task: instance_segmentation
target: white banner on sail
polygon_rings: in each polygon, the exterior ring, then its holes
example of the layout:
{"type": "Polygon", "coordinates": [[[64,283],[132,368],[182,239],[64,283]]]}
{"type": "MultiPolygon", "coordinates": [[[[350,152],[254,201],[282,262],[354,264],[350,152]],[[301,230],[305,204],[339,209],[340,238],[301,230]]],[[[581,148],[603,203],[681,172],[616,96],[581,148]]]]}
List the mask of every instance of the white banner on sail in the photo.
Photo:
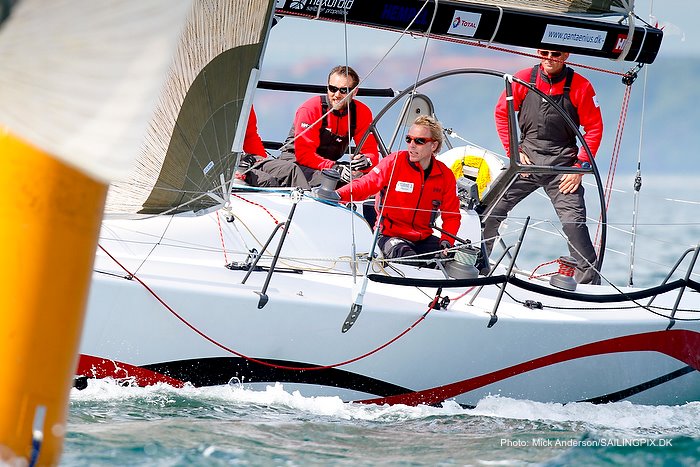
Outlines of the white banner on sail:
{"type": "Polygon", "coordinates": [[[0,125],[35,146],[97,179],[108,182],[128,173],[143,141],[145,132],[188,14],[192,7],[192,0],[145,0],[133,1],[113,0],[22,0],[13,7],[8,18],[0,27],[0,125]]]}

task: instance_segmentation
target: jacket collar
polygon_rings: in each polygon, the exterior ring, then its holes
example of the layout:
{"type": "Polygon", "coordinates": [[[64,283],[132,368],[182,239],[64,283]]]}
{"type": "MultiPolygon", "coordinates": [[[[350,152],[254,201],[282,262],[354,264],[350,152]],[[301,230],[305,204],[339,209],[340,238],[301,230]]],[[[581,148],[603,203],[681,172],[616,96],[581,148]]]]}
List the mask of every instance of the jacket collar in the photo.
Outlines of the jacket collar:
{"type": "Polygon", "coordinates": [[[555,84],[562,81],[566,78],[568,68],[565,64],[560,72],[550,77],[544,70],[541,65],[537,65],[539,66],[540,76],[542,80],[549,84],[555,84]]]}
{"type": "MultiPolygon", "coordinates": [[[[415,170],[421,172],[425,171],[420,165],[411,161],[408,154],[408,151],[403,151],[405,152],[405,156],[409,166],[415,170]]],[[[436,159],[434,155],[432,155],[430,164],[429,169],[430,167],[430,172],[429,176],[437,172],[435,170],[439,170],[437,164],[435,163],[436,159]]]]}
{"type": "MultiPolygon", "coordinates": [[[[347,104],[343,110],[337,110],[333,108],[331,111],[332,114],[338,117],[343,117],[348,114],[348,111],[350,107],[353,102],[352,98],[347,104]]],[[[328,100],[327,95],[321,95],[321,97],[325,103],[327,107],[327,108],[331,108],[330,102],[328,100]]]]}

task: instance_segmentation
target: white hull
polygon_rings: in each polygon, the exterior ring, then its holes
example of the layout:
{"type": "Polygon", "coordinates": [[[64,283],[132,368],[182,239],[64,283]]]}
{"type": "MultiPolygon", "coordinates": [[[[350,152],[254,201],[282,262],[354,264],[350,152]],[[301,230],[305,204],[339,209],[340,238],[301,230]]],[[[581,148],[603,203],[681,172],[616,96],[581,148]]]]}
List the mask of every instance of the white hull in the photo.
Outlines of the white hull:
{"type": "MultiPolygon", "coordinates": [[[[680,320],[695,317],[700,306],[697,292],[686,290],[670,330],[668,320],[630,302],[606,304],[586,303],[536,294],[509,284],[497,310],[498,322],[487,328],[499,289],[495,285],[485,286],[472,305],[468,305],[474,292],[456,299],[469,289],[444,289],[441,295],[452,298],[448,308],[428,310],[436,288],[390,285],[369,281],[357,322],[345,333],[340,331],[363,280],[364,262],[355,281],[350,269],[352,217],[358,254],[370,251],[373,233],[363,219],[344,208],[305,198],[299,203],[276,268],[304,269],[303,273],[276,271],[271,278],[265,307],[257,308],[267,271],[254,271],[243,285],[244,271],[225,268],[226,262],[243,262],[250,247],[259,249],[278,221],[284,221],[293,205],[289,195],[276,193],[233,196],[230,207],[236,221],[226,222],[223,212],[194,217],[177,216],[105,221],[99,245],[139,279],[127,280],[125,270],[99,250],[80,352],[79,376],[127,378],[140,385],[155,383],[213,385],[236,382],[259,388],[276,381],[305,395],[337,395],[345,400],[432,405],[448,398],[469,406],[489,394],[551,402],[632,400],[636,403],[673,405],[700,400],[700,322],[680,320]],[[527,300],[543,303],[543,309],[531,309],[522,305],[527,300]]],[[[654,310],[668,316],[678,295],[678,289],[654,299],[654,310]]],[[[415,277],[444,279],[439,271],[400,266],[401,271],[415,277]]],[[[478,234],[478,221],[465,213],[461,235],[471,238],[478,234]]],[[[577,293],[614,294],[612,287],[578,286],[577,293]]],[[[273,254],[279,239],[279,231],[268,250],[273,254]]],[[[259,263],[269,265],[269,257],[259,263]]],[[[398,275],[387,267],[384,272],[398,275]]]]}

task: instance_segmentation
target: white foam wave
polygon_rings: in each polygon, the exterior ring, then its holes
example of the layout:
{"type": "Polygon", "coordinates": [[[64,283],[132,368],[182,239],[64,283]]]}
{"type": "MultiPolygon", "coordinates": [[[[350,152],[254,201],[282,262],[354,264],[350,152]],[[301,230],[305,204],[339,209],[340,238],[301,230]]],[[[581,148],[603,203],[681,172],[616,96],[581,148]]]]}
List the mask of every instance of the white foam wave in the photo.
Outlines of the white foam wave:
{"type": "Polygon", "coordinates": [[[441,407],[346,403],[337,397],[304,397],[298,391],[286,392],[282,384],[268,385],[264,391],[254,391],[236,385],[196,388],[189,386],[178,389],[165,385],[157,385],[145,388],[122,386],[112,380],[91,380],[87,388],[81,391],[72,390],[71,401],[115,401],[135,398],[144,399],[163,405],[179,397],[193,398],[216,404],[247,404],[342,420],[354,420],[386,423],[400,421],[419,420],[431,417],[490,417],[515,420],[537,421],[557,426],[583,425],[588,429],[603,433],[609,429],[620,435],[650,435],[657,434],[700,437],[700,403],[696,402],[678,406],[650,406],[621,402],[598,405],[587,403],[547,403],[490,396],[482,399],[474,409],[464,409],[453,401],[448,401],[441,407]]]}
{"type": "Polygon", "coordinates": [[[657,406],[639,405],[626,401],[598,405],[585,402],[564,404],[554,403],[546,403],[497,397],[484,398],[470,414],[476,415],[549,422],[550,423],[580,423],[603,430],[612,429],[621,434],[648,434],[652,433],[665,434],[684,435],[696,437],[700,435],[700,403],[694,402],[679,406],[657,406]]]}

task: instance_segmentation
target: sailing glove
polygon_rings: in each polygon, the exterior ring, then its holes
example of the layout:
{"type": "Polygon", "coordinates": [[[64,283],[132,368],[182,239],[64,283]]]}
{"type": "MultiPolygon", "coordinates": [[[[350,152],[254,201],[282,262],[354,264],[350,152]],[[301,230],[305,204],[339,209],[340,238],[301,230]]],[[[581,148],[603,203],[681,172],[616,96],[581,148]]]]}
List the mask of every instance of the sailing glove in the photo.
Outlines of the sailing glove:
{"type": "Polygon", "coordinates": [[[444,250],[448,250],[453,247],[452,246],[449,241],[445,240],[443,240],[439,243],[441,250],[439,253],[440,256],[444,257],[446,256],[444,250]]]}
{"type": "Polygon", "coordinates": [[[340,175],[340,180],[345,184],[349,183],[352,179],[352,169],[348,163],[336,163],[333,167],[340,175]]]}
{"type": "Polygon", "coordinates": [[[243,153],[240,157],[238,166],[240,171],[244,171],[248,169],[257,163],[258,159],[255,155],[251,154],[243,153]]]}
{"type": "Polygon", "coordinates": [[[362,171],[371,167],[372,163],[371,159],[365,154],[359,154],[355,156],[351,162],[350,166],[353,171],[362,171]]]}

